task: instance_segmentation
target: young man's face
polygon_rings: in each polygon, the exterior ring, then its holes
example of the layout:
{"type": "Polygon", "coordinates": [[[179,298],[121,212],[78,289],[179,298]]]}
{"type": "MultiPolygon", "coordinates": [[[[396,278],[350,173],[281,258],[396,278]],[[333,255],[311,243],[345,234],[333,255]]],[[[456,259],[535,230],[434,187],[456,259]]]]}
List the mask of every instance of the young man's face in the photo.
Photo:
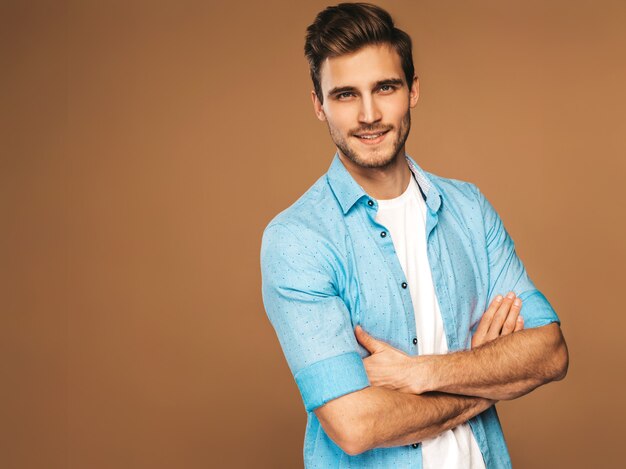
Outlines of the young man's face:
{"type": "Polygon", "coordinates": [[[321,88],[324,95],[324,101],[322,105],[313,91],[312,96],[315,111],[318,118],[327,122],[330,134],[341,155],[362,168],[384,168],[404,152],[404,145],[410,129],[410,109],[416,105],[419,93],[417,78],[413,79],[411,91],[407,85],[399,56],[391,46],[385,45],[368,45],[353,53],[327,59],[322,63],[320,77],[321,88]]]}

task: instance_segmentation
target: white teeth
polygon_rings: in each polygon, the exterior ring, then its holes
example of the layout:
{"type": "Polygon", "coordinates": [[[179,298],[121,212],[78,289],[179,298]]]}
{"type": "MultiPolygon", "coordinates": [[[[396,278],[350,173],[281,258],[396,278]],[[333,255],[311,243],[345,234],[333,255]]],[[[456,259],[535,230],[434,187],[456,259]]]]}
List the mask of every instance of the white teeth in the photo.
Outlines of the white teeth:
{"type": "Polygon", "coordinates": [[[371,135],[367,135],[359,136],[359,138],[369,139],[373,139],[377,138],[383,134],[384,133],[378,133],[380,134],[371,135]]]}

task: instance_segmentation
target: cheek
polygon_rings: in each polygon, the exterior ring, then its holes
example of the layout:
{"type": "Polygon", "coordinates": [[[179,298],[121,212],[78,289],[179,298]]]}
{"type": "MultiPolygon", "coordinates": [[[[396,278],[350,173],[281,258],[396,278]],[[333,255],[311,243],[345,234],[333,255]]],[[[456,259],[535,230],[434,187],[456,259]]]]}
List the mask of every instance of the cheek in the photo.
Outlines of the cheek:
{"type": "Polygon", "coordinates": [[[325,111],[326,116],[328,121],[331,126],[339,130],[346,131],[353,128],[356,121],[356,115],[354,110],[352,106],[341,106],[341,108],[330,108],[325,111]]]}
{"type": "Polygon", "coordinates": [[[396,122],[400,122],[405,116],[409,109],[405,102],[401,103],[391,103],[387,108],[385,113],[387,120],[396,122]]]}

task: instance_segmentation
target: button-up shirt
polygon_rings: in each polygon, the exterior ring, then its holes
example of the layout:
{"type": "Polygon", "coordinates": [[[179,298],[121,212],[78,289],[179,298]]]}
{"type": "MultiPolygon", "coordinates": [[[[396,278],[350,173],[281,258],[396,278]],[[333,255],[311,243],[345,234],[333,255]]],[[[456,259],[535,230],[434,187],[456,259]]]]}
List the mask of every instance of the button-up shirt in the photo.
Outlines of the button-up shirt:
{"type": "MultiPolygon", "coordinates": [[[[418,355],[415,315],[407,282],[387,229],[375,221],[378,204],[352,177],[336,153],[328,172],[291,206],[276,216],[264,231],[261,251],[262,291],[266,312],[275,330],[302,397],[308,416],[304,447],[304,459],[306,468],[422,468],[421,445],[417,444],[388,448],[377,448],[355,456],[347,455],[328,437],[313,411],[327,402],[370,385],[362,360],[369,353],[356,342],[353,329],[358,323],[370,334],[411,355],[418,355]]],[[[406,156],[407,164],[415,177],[427,207],[426,222],[427,253],[448,346],[450,352],[470,349],[472,334],[487,307],[497,294],[512,291],[523,300],[522,312],[525,329],[560,321],[551,305],[530,279],[498,214],[476,186],[467,182],[440,177],[422,170],[410,156],[406,156]]],[[[511,463],[496,410],[493,406],[469,421],[487,468],[509,468],[511,463]]]]}

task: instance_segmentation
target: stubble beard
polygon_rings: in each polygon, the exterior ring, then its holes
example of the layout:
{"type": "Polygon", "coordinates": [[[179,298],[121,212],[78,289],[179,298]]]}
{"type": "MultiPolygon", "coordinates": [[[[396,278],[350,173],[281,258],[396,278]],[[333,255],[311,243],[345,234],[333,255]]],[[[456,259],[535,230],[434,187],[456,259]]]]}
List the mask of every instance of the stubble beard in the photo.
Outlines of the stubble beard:
{"type": "MultiPolygon", "coordinates": [[[[370,151],[370,158],[365,158],[333,127],[327,122],[329,131],[331,138],[341,153],[356,165],[363,168],[376,168],[383,169],[389,166],[400,156],[405,156],[399,154],[403,149],[408,136],[411,124],[410,110],[406,110],[408,111],[402,119],[397,135],[390,152],[382,155],[381,150],[370,151]]],[[[385,128],[373,128],[362,128],[358,131],[369,132],[374,132],[378,130],[385,130],[385,128]]]]}

